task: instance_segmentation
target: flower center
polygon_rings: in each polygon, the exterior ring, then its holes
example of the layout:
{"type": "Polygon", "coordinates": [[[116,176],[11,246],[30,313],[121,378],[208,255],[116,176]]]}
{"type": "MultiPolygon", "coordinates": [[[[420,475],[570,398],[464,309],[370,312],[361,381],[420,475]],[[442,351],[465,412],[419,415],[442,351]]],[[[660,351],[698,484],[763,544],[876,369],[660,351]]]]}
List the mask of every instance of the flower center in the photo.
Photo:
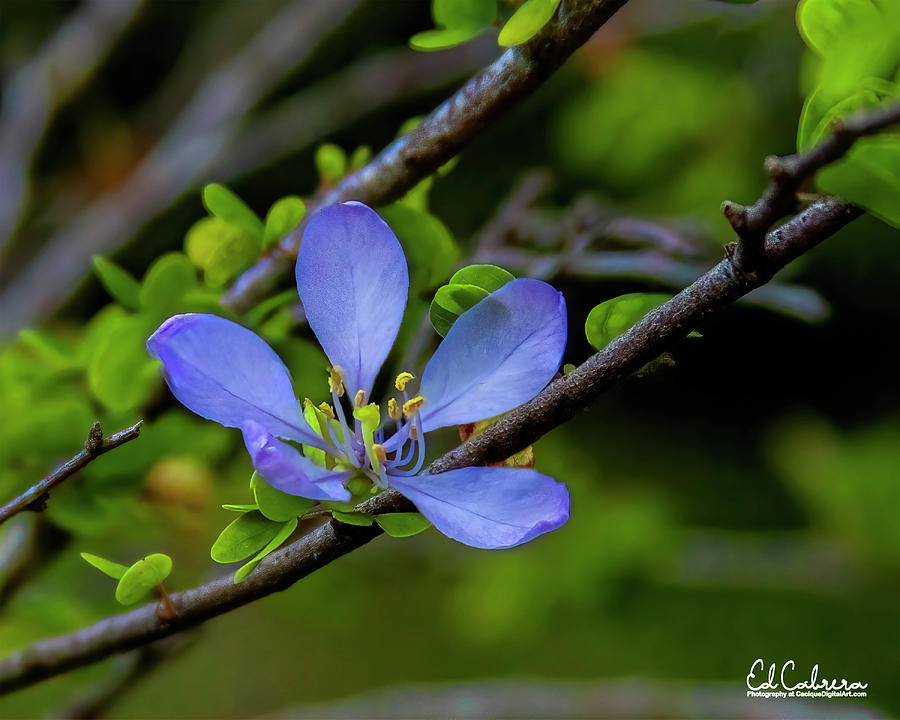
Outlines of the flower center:
{"type": "Polygon", "coordinates": [[[316,407],[308,398],[304,403],[304,413],[309,424],[326,442],[326,450],[306,454],[330,469],[340,465],[353,467],[378,487],[385,488],[391,475],[405,476],[417,474],[424,464],[425,444],[418,412],[426,400],[420,394],[410,398],[406,388],[409,382],[415,379],[413,373],[405,372],[399,374],[394,384],[402,399],[390,398],[387,404],[387,418],[383,418],[380,405],[368,402],[366,391],[359,390],[353,398],[351,409],[353,424],[352,431],[345,411],[343,398],[347,393],[342,368],[335,366],[330,368],[328,378],[333,404],[323,403],[316,407]],[[385,434],[388,429],[393,430],[385,440],[385,434]]]}

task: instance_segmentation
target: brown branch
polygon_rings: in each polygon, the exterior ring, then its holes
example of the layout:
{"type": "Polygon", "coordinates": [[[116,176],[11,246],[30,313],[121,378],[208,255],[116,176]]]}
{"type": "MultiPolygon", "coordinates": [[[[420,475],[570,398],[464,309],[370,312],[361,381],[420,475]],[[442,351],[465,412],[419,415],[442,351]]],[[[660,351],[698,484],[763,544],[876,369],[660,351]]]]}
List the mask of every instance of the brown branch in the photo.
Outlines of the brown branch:
{"type": "Polygon", "coordinates": [[[779,219],[795,211],[797,203],[797,192],[805,181],[814,176],[817,171],[843,157],[856,140],[875,133],[900,122],[900,105],[892,105],[878,112],[863,112],[846,121],[835,121],[831,134],[808,152],[782,157],[772,155],[765,159],[764,166],[770,180],[762,195],[752,206],[746,207],[727,200],[722,205],[723,213],[739,237],[739,241],[733,249],[735,264],[742,272],[748,273],[766,269],[762,266],[765,258],[764,247],[766,234],[779,219]]]}
{"type": "MultiPolygon", "coordinates": [[[[382,532],[378,526],[358,527],[331,521],[266,558],[244,582],[235,586],[230,576],[221,577],[205,585],[170,596],[179,614],[169,622],[160,622],[154,604],[100,622],[75,632],[35,644],[0,662],[0,692],[8,692],[123,651],[160,639],[283,589],[348,552],[365,544],[382,532]]],[[[634,327],[568,375],[553,382],[534,399],[503,417],[498,423],[432,463],[428,472],[437,473],[470,465],[478,465],[508,457],[588,406],[597,395],[654,358],[672,343],[685,336],[700,318],[719,309],[765,282],[760,277],[753,280],[736,271],[728,257],[687,288],[637,323],[634,327]]],[[[765,252],[773,266],[780,267],[811,248],[859,215],[860,211],[836,198],[822,199],[769,235],[765,252]]],[[[412,504],[393,490],[382,493],[359,508],[371,514],[412,510],[412,504]]]]}
{"type": "MultiPolygon", "coordinates": [[[[494,425],[433,462],[427,471],[433,474],[504,459],[527,446],[589,406],[599,394],[637,370],[683,337],[704,317],[719,310],[767,282],[774,272],[809,250],[859,216],[863,211],[835,197],[818,200],[797,216],[767,234],[763,250],[768,273],[743,273],[730,255],[674,297],[645,316],[641,321],[570,373],[554,381],[535,398],[505,415],[494,425]]],[[[229,575],[170,597],[178,613],[173,619],[160,619],[155,603],[99,622],[81,630],[33,644],[0,661],[0,693],[12,691],[121,652],[158,640],[288,587],[305,576],[366,543],[382,532],[376,524],[365,528],[331,521],[268,556],[246,580],[236,586],[229,575]]],[[[370,514],[412,510],[413,504],[394,490],[388,490],[359,506],[361,511],[370,514]]]]}
{"type": "Polygon", "coordinates": [[[25,511],[40,511],[44,509],[50,492],[99,456],[132,440],[139,436],[143,420],[104,439],[100,422],[96,420],[91,428],[82,450],[61,466],[19,496],[0,508],[0,526],[18,513],[25,511]]]}
{"type": "MultiPolygon", "coordinates": [[[[449,160],[505,112],[531,93],[624,4],[628,0],[565,0],[554,18],[537,37],[525,45],[509,49],[492,64],[479,72],[426,118],[416,130],[400,138],[387,147],[365,167],[347,177],[321,199],[322,206],[354,199],[378,206],[396,199],[449,160]]],[[[224,299],[225,304],[240,312],[245,312],[274,287],[278,280],[290,272],[299,247],[299,232],[293,232],[237,280],[224,299]]]]}

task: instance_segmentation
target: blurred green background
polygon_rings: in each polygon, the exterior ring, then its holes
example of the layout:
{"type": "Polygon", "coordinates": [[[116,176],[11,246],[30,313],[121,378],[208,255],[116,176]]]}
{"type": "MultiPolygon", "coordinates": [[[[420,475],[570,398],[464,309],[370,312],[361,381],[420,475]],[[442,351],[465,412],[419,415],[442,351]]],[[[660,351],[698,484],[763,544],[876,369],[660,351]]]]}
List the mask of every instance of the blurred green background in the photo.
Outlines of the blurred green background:
{"type": "MultiPolygon", "coordinates": [[[[785,271],[780,290],[712,317],[660,365],[623,382],[585,413],[537,443],[537,468],[568,483],[573,513],[565,528],[514,550],[486,553],[455,544],[432,530],[408,540],[381,538],[279,594],[214,620],[149,662],[103,712],[120,718],[395,717],[453,716],[692,717],[880,717],[900,714],[900,416],[898,410],[900,248],[897,230],[865,216],[785,271]],[[819,700],[785,705],[745,698],[745,678],[755,658],[870,683],[864,701],[819,700]]],[[[0,529],[0,653],[117,613],[112,584],[77,557],[84,550],[127,562],[157,551],[175,559],[169,589],[186,589],[224,571],[209,559],[209,546],[231,516],[220,504],[246,502],[250,466],[237,433],[195,418],[173,401],[140,347],[147,333],[170,313],[215,302],[223,288],[165,274],[155,301],[136,312],[115,307],[90,267],[94,254],[108,256],[139,279],[162,253],[182,250],[187,230],[204,215],[198,189],[207,182],[226,182],[261,216],[282,195],[310,196],[325,183],[314,158],[320,143],[381,149],[409,118],[428,113],[466,77],[500,53],[492,36],[440,54],[414,53],[408,36],[432,26],[426,2],[203,2],[33,3],[15,0],[0,7],[0,53],[5,71],[2,160],[4,236],[0,254],[0,495],[12,498],[78,449],[96,416],[110,433],[144,416],[142,438],[100,459],[54,494],[44,514],[23,516],[0,529]],[[67,65],[42,62],[66,33],[81,31],[67,65]]],[[[795,3],[765,0],[753,5],[633,0],[544,86],[480,136],[428,190],[428,210],[448,227],[464,260],[475,256],[550,279],[567,297],[571,327],[565,362],[580,363],[591,351],[581,327],[592,306],[626,291],[675,291],[719,258],[732,233],[718,210],[723,199],[752,203],[764,185],[763,156],[794,151],[798,116],[814,70],[794,23],[795,3]],[[485,254],[485,239],[499,234],[489,221],[511,196],[528,200],[500,225],[503,253],[485,254]],[[589,241],[597,266],[567,267],[564,258],[573,235],[589,241]]],[[[0,699],[0,718],[71,715],[131,667],[121,657],[0,699]]],[[[300,394],[324,395],[324,361],[288,299],[255,322],[291,368],[300,394]]],[[[415,301],[403,337],[412,337],[437,279],[413,263],[415,301]]],[[[452,433],[433,442],[434,453],[453,444],[452,433]]]]}

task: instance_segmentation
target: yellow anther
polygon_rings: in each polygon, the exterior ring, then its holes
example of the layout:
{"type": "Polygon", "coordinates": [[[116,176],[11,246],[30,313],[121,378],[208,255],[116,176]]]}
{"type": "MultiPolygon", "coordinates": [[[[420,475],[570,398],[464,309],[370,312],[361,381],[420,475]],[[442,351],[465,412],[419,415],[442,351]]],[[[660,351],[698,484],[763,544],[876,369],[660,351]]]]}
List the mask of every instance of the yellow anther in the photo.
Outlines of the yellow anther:
{"type": "Polygon", "coordinates": [[[343,369],[339,366],[335,365],[329,369],[329,390],[338,397],[342,397],[344,393],[343,374],[343,369]]]}
{"type": "Polygon", "coordinates": [[[318,407],[318,410],[322,412],[325,416],[332,420],[335,419],[335,415],[334,410],[330,404],[326,402],[322,402],[318,407]]]}
{"type": "Polygon", "coordinates": [[[388,402],[388,414],[391,419],[396,421],[400,420],[401,416],[401,410],[396,399],[391,397],[388,402]]]}
{"type": "Polygon", "coordinates": [[[406,386],[409,381],[413,380],[415,376],[411,373],[407,372],[401,372],[397,377],[395,381],[395,388],[399,391],[404,391],[406,386]]]}
{"type": "Polygon", "coordinates": [[[384,463],[387,458],[386,452],[383,446],[379,444],[373,444],[373,451],[379,462],[384,463]]]}
{"type": "Polygon", "coordinates": [[[409,417],[414,413],[424,404],[425,400],[423,396],[417,395],[403,404],[403,414],[409,417]]]}
{"type": "Polygon", "coordinates": [[[354,407],[360,408],[367,404],[367,395],[364,390],[360,389],[356,394],[354,401],[354,407]]]}

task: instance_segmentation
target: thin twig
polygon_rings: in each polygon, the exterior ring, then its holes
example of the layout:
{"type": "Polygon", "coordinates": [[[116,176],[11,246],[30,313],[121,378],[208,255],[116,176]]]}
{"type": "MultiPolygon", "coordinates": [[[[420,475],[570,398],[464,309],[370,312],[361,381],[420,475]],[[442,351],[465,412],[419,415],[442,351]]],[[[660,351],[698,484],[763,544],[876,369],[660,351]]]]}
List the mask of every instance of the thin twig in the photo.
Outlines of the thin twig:
{"type": "Polygon", "coordinates": [[[135,439],[139,436],[143,420],[104,439],[100,422],[96,420],[91,428],[82,450],[61,466],[19,496],[0,508],[0,526],[18,513],[25,511],[40,511],[44,509],[50,492],[99,456],[128,442],[135,439]]]}
{"type": "MultiPolygon", "coordinates": [[[[590,405],[598,395],[649,362],[673,344],[686,336],[701,319],[723,308],[769,280],[774,272],[814,247],[863,213],[837,197],[821,198],[792,219],[767,234],[763,249],[766,272],[743,273],[731,254],[666,303],[650,312],[629,330],[567,375],[557,379],[530,401],[506,414],[496,423],[430,464],[428,472],[434,474],[501,460],[528,446],[590,405]]],[[[156,603],[99,622],[78,631],[35,643],[0,661],[0,693],[8,692],[173,634],[288,587],[315,570],[372,540],[383,531],[375,524],[365,528],[331,521],[268,556],[248,578],[236,586],[229,575],[170,597],[179,614],[165,621],[158,616],[156,603]]],[[[358,510],[369,515],[413,510],[415,505],[394,490],[388,490],[359,506],[358,510]]]]}
{"type": "Polygon", "coordinates": [[[765,159],[764,166],[770,180],[762,195],[752,206],[745,207],[731,201],[724,201],[722,210],[740,240],[733,249],[735,264],[742,272],[748,273],[765,269],[760,266],[764,258],[765,235],[779,219],[795,211],[797,204],[797,193],[804,182],[825,166],[841,158],[859,138],[873,134],[900,122],[900,105],[892,105],[878,112],[863,112],[846,121],[835,121],[831,134],[808,152],[782,157],[771,155],[765,159]]]}
{"type": "MultiPolygon", "coordinates": [[[[555,17],[535,38],[524,45],[509,49],[496,61],[475,75],[453,95],[435,110],[412,132],[403,136],[388,146],[365,167],[347,177],[321,199],[322,206],[354,199],[378,206],[396,199],[448,161],[503,114],[542,84],[556,69],[628,0],[568,0],[561,5],[555,17]]],[[[299,234],[296,230],[237,279],[225,297],[224,303],[239,312],[245,312],[274,287],[278,280],[290,272],[299,246],[299,234]]]]}
{"type": "MultiPolygon", "coordinates": [[[[81,630],[31,645],[0,662],[0,693],[13,690],[173,634],[285,588],[341,556],[365,544],[382,532],[376,523],[366,528],[330,522],[267,557],[248,578],[236,586],[229,575],[170,597],[179,614],[169,622],[159,621],[155,603],[119,616],[109,618],[81,630]]],[[[726,258],[685,290],[640,321],[637,325],[568,375],[558,379],[528,403],[508,413],[499,422],[432,463],[428,472],[437,473],[470,465],[479,465],[509,457],[588,406],[598,394],[648,362],[677,340],[685,336],[701,317],[717,310],[765,282],[762,278],[751,279],[735,271],[730,258],[726,258]]],[[[860,211],[837,199],[823,199],[769,235],[767,249],[772,265],[779,267],[805,252],[858,216],[860,211]]],[[[359,510],[368,514],[414,510],[413,504],[391,489],[364,503],[359,510]]]]}

